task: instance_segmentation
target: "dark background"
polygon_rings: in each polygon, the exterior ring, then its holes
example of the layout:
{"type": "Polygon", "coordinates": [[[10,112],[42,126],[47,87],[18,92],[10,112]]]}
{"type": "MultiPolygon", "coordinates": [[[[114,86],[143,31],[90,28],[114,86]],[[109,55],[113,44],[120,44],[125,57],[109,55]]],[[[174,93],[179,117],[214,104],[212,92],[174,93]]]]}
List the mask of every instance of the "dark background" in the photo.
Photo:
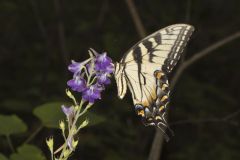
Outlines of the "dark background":
{"type": "MultiPolygon", "coordinates": [[[[125,51],[141,39],[136,29],[125,0],[93,0],[89,1],[77,0],[68,1],[58,0],[0,0],[0,107],[1,114],[16,114],[28,124],[29,132],[20,136],[12,137],[16,147],[33,132],[39,122],[32,114],[32,110],[37,106],[44,103],[54,101],[68,101],[65,95],[66,81],[72,77],[66,68],[71,59],[82,61],[88,57],[87,51],[90,46],[99,52],[107,51],[109,56],[115,61],[119,61],[125,51]]],[[[240,39],[236,39],[212,52],[203,58],[197,61],[186,69],[178,80],[171,94],[170,115],[169,121],[176,135],[168,143],[164,142],[161,156],[162,160],[211,160],[235,160],[240,159],[240,130],[238,124],[240,119],[238,115],[239,108],[240,90],[239,84],[240,80],[240,56],[239,49],[240,39]],[[233,117],[225,121],[221,120],[233,114],[233,117]]],[[[130,93],[122,100],[117,99],[117,90],[115,81],[112,77],[112,84],[107,88],[102,97],[93,107],[92,112],[105,117],[106,121],[100,124],[82,130],[79,140],[80,144],[72,159],[80,159],[91,160],[95,159],[106,160],[112,160],[133,159],[144,160],[148,158],[155,131],[152,127],[144,127],[141,123],[139,118],[135,115],[130,93]]],[[[235,33],[240,30],[240,0],[234,0],[134,0],[136,7],[145,29],[148,34],[166,26],[177,23],[189,23],[196,29],[188,45],[184,58],[187,60],[210,45],[235,33]]],[[[60,139],[59,130],[43,128],[30,143],[38,146],[49,157],[45,142],[46,137],[53,134],[60,139]]],[[[11,152],[6,143],[2,142],[0,146],[1,152],[7,155],[11,152]]],[[[184,61],[178,64],[170,78],[174,78],[174,74],[184,61]]]]}

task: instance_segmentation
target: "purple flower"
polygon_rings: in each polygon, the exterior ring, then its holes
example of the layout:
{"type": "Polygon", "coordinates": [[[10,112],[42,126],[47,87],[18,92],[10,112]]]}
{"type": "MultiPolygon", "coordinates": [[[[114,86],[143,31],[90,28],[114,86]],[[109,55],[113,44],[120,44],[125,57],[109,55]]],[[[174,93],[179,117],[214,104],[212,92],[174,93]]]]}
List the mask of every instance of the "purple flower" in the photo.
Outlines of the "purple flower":
{"type": "Polygon", "coordinates": [[[112,63],[109,65],[108,65],[104,71],[105,72],[109,73],[110,74],[114,72],[114,64],[112,63]]]}
{"type": "Polygon", "coordinates": [[[81,92],[85,90],[86,88],[86,80],[83,78],[79,76],[75,76],[75,77],[67,82],[67,85],[74,91],[81,92]]]}
{"type": "Polygon", "coordinates": [[[108,77],[110,75],[107,73],[100,73],[98,74],[97,75],[97,82],[102,85],[105,85],[110,84],[111,81],[110,80],[108,77]]]}
{"type": "Polygon", "coordinates": [[[82,99],[83,98],[85,100],[90,102],[91,103],[95,103],[93,102],[97,99],[101,99],[101,94],[100,94],[103,89],[104,89],[101,85],[97,84],[96,84],[94,85],[93,85],[87,88],[83,93],[82,99]]]}
{"type": "Polygon", "coordinates": [[[74,112],[74,108],[72,107],[67,107],[64,105],[61,106],[63,113],[64,111],[64,113],[68,118],[73,116],[74,112]]]}
{"type": "Polygon", "coordinates": [[[72,72],[73,73],[77,73],[81,71],[82,63],[77,62],[73,60],[71,62],[73,63],[68,66],[68,70],[72,72]]]}
{"type": "Polygon", "coordinates": [[[113,72],[113,67],[114,69],[111,58],[107,56],[107,53],[105,52],[102,54],[98,54],[95,61],[95,70],[98,71],[106,72],[111,73],[113,72]]]}

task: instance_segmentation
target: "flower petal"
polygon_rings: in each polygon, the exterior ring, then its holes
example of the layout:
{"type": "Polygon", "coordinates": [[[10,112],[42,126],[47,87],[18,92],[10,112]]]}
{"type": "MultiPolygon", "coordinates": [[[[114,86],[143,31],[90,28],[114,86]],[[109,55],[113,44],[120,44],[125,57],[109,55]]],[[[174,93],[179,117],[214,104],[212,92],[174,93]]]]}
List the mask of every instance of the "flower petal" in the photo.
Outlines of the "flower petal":
{"type": "Polygon", "coordinates": [[[105,52],[101,54],[100,54],[96,57],[95,64],[95,70],[97,71],[101,71],[111,73],[113,72],[114,64],[113,66],[112,59],[109,57],[108,57],[106,52],[105,52]]]}
{"type": "Polygon", "coordinates": [[[74,114],[74,108],[72,107],[68,107],[64,105],[61,106],[62,110],[67,117],[69,117],[74,114]]]}
{"type": "Polygon", "coordinates": [[[82,65],[82,64],[73,60],[71,62],[73,63],[68,66],[68,70],[72,72],[72,73],[76,73],[81,71],[82,65]]]}
{"type": "Polygon", "coordinates": [[[87,88],[83,93],[82,99],[83,98],[85,100],[90,102],[91,103],[95,103],[93,102],[97,99],[101,99],[101,91],[104,89],[100,86],[102,85],[97,84],[99,85],[96,84],[94,85],[93,85],[87,88]]]}
{"type": "Polygon", "coordinates": [[[80,92],[84,91],[86,88],[86,80],[79,76],[75,76],[74,79],[69,80],[67,83],[68,86],[72,88],[71,89],[75,91],[80,92]]]}
{"type": "Polygon", "coordinates": [[[98,83],[102,85],[105,85],[110,84],[110,79],[107,77],[109,76],[108,73],[99,73],[97,76],[98,83]]]}

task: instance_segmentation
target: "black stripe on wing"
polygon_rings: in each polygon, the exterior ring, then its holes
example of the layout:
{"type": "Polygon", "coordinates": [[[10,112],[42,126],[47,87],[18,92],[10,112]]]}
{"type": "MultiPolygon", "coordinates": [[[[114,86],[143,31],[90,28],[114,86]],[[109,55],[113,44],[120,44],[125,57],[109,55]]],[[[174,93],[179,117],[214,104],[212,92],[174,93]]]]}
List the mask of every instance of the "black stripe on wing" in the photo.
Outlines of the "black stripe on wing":
{"type": "Polygon", "coordinates": [[[130,62],[134,61],[137,63],[142,63],[142,60],[144,56],[149,56],[147,60],[151,63],[153,63],[153,59],[156,55],[156,57],[161,57],[166,58],[166,61],[165,66],[168,67],[170,63],[171,67],[165,69],[166,70],[171,70],[174,66],[176,61],[173,61],[179,59],[180,55],[181,54],[179,54],[177,59],[174,57],[174,53],[180,53],[181,53],[186,44],[190,37],[194,29],[192,26],[184,24],[175,24],[177,25],[172,25],[164,28],[152,34],[145,38],[141,41],[136,44],[130,49],[126,52],[121,61],[122,64],[132,63],[130,62]],[[169,52],[169,54],[165,56],[164,54],[164,56],[153,54],[156,51],[165,51],[169,52]],[[172,45],[171,49],[170,50],[166,49],[158,49],[156,48],[160,46],[164,47],[164,45],[172,45]],[[166,40],[170,40],[174,41],[175,44],[170,44],[163,42],[166,40]],[[176,38],[170,37],[172,36],[176,36],[176,38]],[[171,65],[172,62],[174,65],[171,65]],[[179,31],[179,33],[175,32],[179,31]],[[180,47],[180,49],[177,48],[180,47]]]}
{"type": "MultiPolygon", "coordinates": [[[[171,50],[168,55],[168,58],[164,61],[164,65],[162,66],[162,70],[166,72],[167,73],[171,72],[174,67],[177,63],[181,56],[181,54],[186,46],[188,41],[189,40],[191,35],[194,30],[194,28],[192,27],[188,30],[186,25],[183,29],[181,29],[179,34],[178,35],[176,40],[175,43],[171,49],[171,50]],[[186,32],[187,30],[187,33],[184,32],[186,32]]],[[[173,27],[172,29],[174,29],[173,27]]],[[[169,33],[169,30],[168,31],[169,33]]]]}
{"type": "MultiPolygon", "coordinates": [[[[152,49],[153,47],[153,46],[152,42],[151,42],[147,40],[143,41],[142,43],[144,46],[148,51],[152,49]]],[[[153,55],[151,52],[149,55],[149,61],[152,62],[153,62],[153,55]]]]}
{"type": "MultiPolygon", "coordinates": [[[[134,48],[132,53],[134,58],[134,59],[137,64],[138,68],[138,79],[141,84],[141,76],[140,78],[141,74],[141,72],[142,68],[141,70],[142,56],[142,52],[140,47],[138,45],[135,49],[134,48]]],[[[140,89],[142,92],[142,85],[140,85],[140,89]]]]}

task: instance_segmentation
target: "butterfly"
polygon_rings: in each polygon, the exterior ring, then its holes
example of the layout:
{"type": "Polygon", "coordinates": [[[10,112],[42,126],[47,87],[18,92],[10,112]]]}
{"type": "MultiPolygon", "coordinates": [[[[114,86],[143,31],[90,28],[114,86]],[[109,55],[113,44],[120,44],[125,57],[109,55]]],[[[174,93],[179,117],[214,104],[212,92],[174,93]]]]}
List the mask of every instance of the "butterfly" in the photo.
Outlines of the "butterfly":
{"type": "Polygon", "coordinates": [[[165,131],[168,129],[171,131],[165,118],[167,105],[169,102],[169,91],[168,75],[172,70],[177,63],[180,58],[183,51],[191,35],[194,30],[193,26],[186,24],[175,24],[166,27],[157,31],[143,39],[137,43],[131,48],[126,52],[120,61],[115,63],[115,70],[114,74],[118,90],[118,98],[123,99],[127,91],[127,87],[130,90],[135,108],[136,114],[140,116],[144,125],[149,126],[155,126],[161,129],[164,134],[166,139],[170,139],[169,138],[165,131]]]}

